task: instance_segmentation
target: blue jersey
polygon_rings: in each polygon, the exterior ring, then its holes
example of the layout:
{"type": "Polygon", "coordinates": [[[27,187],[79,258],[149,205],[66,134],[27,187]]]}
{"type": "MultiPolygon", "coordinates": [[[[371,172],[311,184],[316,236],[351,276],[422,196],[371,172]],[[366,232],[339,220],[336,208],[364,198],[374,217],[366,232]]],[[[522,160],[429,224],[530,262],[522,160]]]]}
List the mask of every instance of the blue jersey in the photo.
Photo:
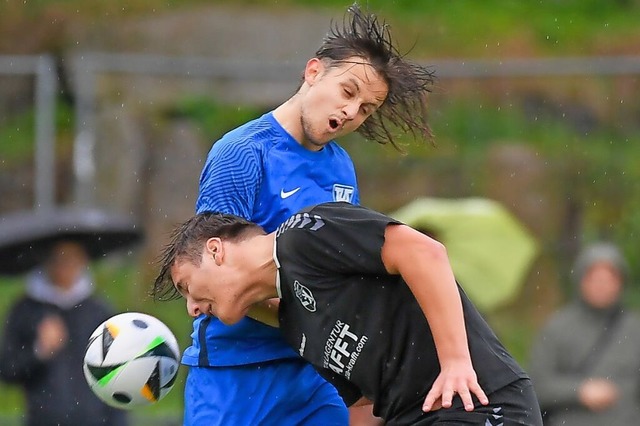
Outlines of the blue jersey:
{"type": "MultiPolygon", "coordinates": [[[[196,205],[196,212],[215,211],[235,214],[261,225],[267,232],[271,232],[294,213],[305,207],[328,201],[343,201],[359,204],[359,198],[355,171],[352,161],[346,151],[333,141],[319,151],[311,151],[303,147],[282,128],[270,112],[228,133],[213,145],[201,174],[199,196],[196,205]]],[[[241,365],[286,358],[299,358],[298,354],[285,343],[278,329],[271,327],[249,318],[245,318],[235,325],[227,326],[215,318],[202,315],[194,320],[191,346],[186,349],[182,360],[183,364],[193,366],[226,366],[241,365]]]]}

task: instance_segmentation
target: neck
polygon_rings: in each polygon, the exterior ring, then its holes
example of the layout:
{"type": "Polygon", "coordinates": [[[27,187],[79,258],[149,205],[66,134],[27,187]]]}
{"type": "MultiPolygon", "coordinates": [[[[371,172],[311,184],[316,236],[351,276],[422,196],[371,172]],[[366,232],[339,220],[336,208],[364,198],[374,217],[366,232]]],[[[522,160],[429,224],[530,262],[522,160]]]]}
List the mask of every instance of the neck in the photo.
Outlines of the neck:
{"type": "Polygon", "coordinates": [[[304,146],[304,132],[302,128],[301,117],[301,106],[299,101],[300,97],[299,92],[292,97],[273,111],[273,116],[284,129],[290,135],[300,144],[304,146]]]}
{"type": "Polygon", "coordinates": [[[244,257],[247,267],[243,270],[247,271],[246,282],[250,283],[240,297],[243,303],[249,305],[263,301],[272,298],[277,297],[276,280],[277,268],[273,256],[275,233],[265,235],[260,235],[245,241],[245,253],[244,257]]]}

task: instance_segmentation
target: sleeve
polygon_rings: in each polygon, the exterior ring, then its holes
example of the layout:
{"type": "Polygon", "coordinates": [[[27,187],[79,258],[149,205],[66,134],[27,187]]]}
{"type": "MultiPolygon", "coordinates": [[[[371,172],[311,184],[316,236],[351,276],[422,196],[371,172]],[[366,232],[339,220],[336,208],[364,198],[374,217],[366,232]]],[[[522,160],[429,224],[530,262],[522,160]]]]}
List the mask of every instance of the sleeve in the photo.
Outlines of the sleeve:
{"type": "Polygon", "coordinates": [[[350,156],[347,151],[342,148],[345,157],[344,161],[345,167],[348,167],[353,177],[354,187],[355,188],[353,198],[351,203],[355,205],[360,205],[360,199],[359,186],[355,166],[350,156]]]}
{"type": "Polygon", "coordinates": [[[558,364],[559,339],[563,339],[564,333],[560,332],[557,322],[552,318],[537,337],[532,347],[529,372],[536,389],[541,409],[545,411],[555,408],[570,406],[578,403],[577,389],[582,381],[582,376],[562,370],[558,364]]]}
{"type": "Polygon", "coordinates": [[[258,154],[250,144],[235,140],[230,141],[222,140],[213,145],[201,174],[199,186],[199,194],[196,203],[196,213],[207,211],[215,211],[238,215],[246,219],[250,219],[252,215],[256,197],[262,182],[261,162],[258,154]]]}
{"type": "Polygon", "coordinates": [[[115,309],[110,303],[105,300],[98,298],[94,296],[90,299],[94,305],[95,321],[99,324],[105,321],[118,313],[115,309]]]}
{"type": "Polygon", "coordinates": [[[381,255],[386,227],[390,224],[400,224],[397,221],[381,213],[362,207],[343,202],[321,204],[296,214],[281,226],[282,234],[285,239],[285,246],[291,247],[287,252],[287,257],[303,263],[310,268],[316,268],[320,274],[328,269],[338,274],[370,274],[381,275],[387,273],[381,255]]]}
{"type": "Polygon", "coordinates": [[[30,332],[29,327],[33,326],[33,318],[28,318],[23,315],[24,309],[20,303],[13,307],[7,318],[4,337],[0,350],[0,377],[7,382],[18,383],[26,383],[47,365],[40,361],[35,355],[34,350],[35,332],[30,332]]]}
{"type": "Polygon", "coordinates": [[[335,373],[331,369],[317,368],[318,373],[328,382],[334,386],[343,400],[346,406],[349,407],[363,397],[360,389],[347,379],[335,373]]]}
{"type": "Polygon", "coordinates": [[[356,187],[354,198],[353,200],[353,204],[358,205],[360,205],[360,196],[358,187],[356,187]]]}

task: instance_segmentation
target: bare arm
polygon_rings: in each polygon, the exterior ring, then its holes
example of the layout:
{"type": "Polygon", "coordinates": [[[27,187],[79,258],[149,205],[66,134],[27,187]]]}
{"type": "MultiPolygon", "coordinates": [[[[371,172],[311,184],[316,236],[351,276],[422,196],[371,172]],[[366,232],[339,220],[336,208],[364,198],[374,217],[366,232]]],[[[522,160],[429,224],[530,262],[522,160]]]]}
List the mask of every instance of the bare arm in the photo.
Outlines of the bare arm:
{"type": "Polygon", "coordinates": [[[364,397],[361,397],[361,398],[351,405],[349,406],[352,407],[358,407],[368,405],[372,405],[373,403],[372,401],[364,397]]]}
{"type": "Polygon", "coordinates": [[[488,399],[479,385],[471,362],[460,296],[447,255],[445,247],[440,243],[407,226],[401,225],[389,225],[385,231],[385,241],[382,248],[382,259],[388,273],[401,275],[416,298],[426,317],[433,336],[440,364],[441,372],[427,395],[423,407],[426,412],[432,409],[439,398],[442,398],[442,407],[446,408],[450,407],[455,394],[460,395],[467,411],[473,410],[472,393],[484,404],[488,404],[488,399]]]}

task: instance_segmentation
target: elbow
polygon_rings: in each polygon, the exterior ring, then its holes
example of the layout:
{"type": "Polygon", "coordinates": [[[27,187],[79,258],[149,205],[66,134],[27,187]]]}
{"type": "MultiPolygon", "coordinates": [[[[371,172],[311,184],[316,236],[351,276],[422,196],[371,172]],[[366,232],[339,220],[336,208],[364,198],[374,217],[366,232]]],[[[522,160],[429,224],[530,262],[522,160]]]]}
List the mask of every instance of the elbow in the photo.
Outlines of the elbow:
{"type": "Polygon", "coordinates": [[[434,239],[429,238],[422,241],[420,248],[421,255],[433,261],[448,261],[448,253],[445,245],[434,239]]]}

